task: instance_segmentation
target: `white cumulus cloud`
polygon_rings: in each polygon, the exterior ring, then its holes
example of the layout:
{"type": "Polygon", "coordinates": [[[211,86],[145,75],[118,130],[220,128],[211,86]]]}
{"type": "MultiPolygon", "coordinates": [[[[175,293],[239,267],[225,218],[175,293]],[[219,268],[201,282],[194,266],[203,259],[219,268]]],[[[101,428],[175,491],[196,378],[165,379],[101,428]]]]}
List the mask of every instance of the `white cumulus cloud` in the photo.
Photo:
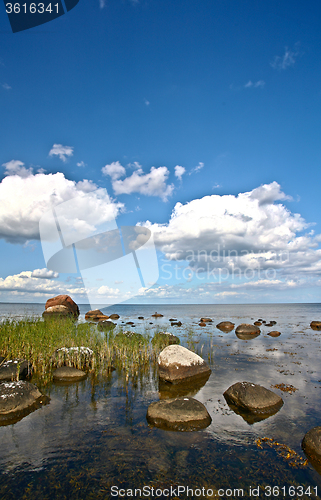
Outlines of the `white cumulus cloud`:
{"type": "MultiPolygon", "coordinates": [[[[12,243],[24,243],[29,240],[39,240],[39,222],[44,213],[63,202],[74,199],[75,201],[73,213],[68,214],[69,218],[68,223],[76,224],[78,228],[84,227],[84,232],[88,231],[88,223],[90,223],[90,229],[94,231],[96,227],[107,221],[113,220],[124,207],[123,203],[117,203],[112,200],[104,188],[98,188],[90,179],[77,182],[66,179],[63,173],[48,174],[40,173],[34,175],[28,171],[28,175],[9,175],[0,182],[0,237],[12,243]]],[[[22,162],[15,162],[15,168],[21,172],[24,167],[22,162]]],[[[10,161],[11,165],[13,171],[13,165],[10,161]]]]}
{"type": "Polygon", "coordinates": [[[181,182],[182,178],[182,177],[186,171],[186,169],[184,167],[177,165],[175,167],[175,175],[181,182]]]}
{"type": "Polygon", "coordinates": [[[67,157],[73,156],[73,147],[68,146],[64,146],[60,144],[54,144],[52,148],[49,153],[49,156],[58,156],[64,163],[65,161],[66,163],[67,157]]]}
{"type": "Polygon", "coordinates": [[[135,164],[136,169],[131,176],[127,177],[124,180],[118,179],[124,174],[122,169],[124,169],[119,162],[116,162],[103,168],[103,173],[112,176],[112,186],[116,195],[138,193],[148,196],[158,196],[164,200],[165,202],[172,193],[174,189],[173,184],[169,185],[166,184],[169,174],[169,170],[164,166],[156,168],[152,166],[149,173],[145,174],[139,164],[135,164]]]}

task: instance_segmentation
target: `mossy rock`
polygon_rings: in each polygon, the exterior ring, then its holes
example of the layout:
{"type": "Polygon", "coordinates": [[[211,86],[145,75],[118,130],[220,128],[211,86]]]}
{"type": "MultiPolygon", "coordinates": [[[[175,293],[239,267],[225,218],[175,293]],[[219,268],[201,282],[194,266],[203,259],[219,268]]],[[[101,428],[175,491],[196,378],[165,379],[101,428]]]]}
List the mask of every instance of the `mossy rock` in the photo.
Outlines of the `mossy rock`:
{"type": "Polygon", "coordinates": [[[156,347],[160,347],[163,348],[170,345],[176,344],[180,344],[180,339],[176,336],[172,334],[169,332],[160,332],[156,333],[151,341],[152,345],[156,347]]]}
{"type": "Polygon", "coordinates": [[[125,332],[120,332],[115,335],[114,340],[117,344],[132,345],[132,344],[141,345],[145,343],[147,343],[147,339],[144,338],[141,334],[130,331],[123,331],[125,332]]]}

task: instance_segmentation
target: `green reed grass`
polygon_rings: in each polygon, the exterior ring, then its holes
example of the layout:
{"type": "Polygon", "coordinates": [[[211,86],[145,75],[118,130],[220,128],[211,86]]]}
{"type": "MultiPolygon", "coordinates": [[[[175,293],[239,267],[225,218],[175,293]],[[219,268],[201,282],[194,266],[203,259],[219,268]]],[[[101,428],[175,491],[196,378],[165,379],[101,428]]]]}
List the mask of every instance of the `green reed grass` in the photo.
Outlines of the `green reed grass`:
{"type": "Polygon", "coordinates": [[[103,332],[98,331],[96,325],[91,323],[79,324],[68,318],[57,318],[44,321],[40,319],[14,321],[6,320],[0,326],[0,355],[4,356],[6,360],[14,359],[27,360],[31,363],[33,371],[44,384],[48,383],[52,378],[52,368],[65,364],[93,372],[102,368],[109,370],[112,366],[124,373],[127,379],[131,376],[136,376],[140,373],[147,374],[151,366],[156,364],[158,355],[164,346],[152,346],[150,332],[145,330],[144,334],[127,334],[120,328],[111,329],[103,332]],[[89,347],[93,352],[93,356],[89,358],[78,354],[68,355],[60,351],[58,355],[56,351],[63,347],[89,347]]]}

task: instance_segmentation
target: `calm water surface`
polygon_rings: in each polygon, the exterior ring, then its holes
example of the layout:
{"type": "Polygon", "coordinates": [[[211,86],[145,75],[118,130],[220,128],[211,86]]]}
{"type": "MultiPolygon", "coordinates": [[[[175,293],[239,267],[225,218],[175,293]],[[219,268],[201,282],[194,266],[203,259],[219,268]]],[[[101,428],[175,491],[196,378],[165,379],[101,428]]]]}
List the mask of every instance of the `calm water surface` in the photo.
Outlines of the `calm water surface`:
{"type": "MultiPolygon", "coordinates": [[[[84,381],[64,386],[52,384],[45,391],[51,402],[14,424],[0,427],[0,499],[89,499],[130,498],[131,488],[155,487],[153,498],[167,498],[161,491],[179,486],[194,489],[194,495],[176,492],[171,498],[215,498],[219,498],[217,490],[227,492],[220,498],[238,498],[235,488],[243,488],[243,498],[250,498],[250,487],[260,489],[258,498],[268,498],[268,486],[279,486],[279,498],[321,498],[321,475],[310,465],[302,466],[301,440],[310,428],[321,424],[321,332],[314,331],[309,327],[311,320],[321,320],[321,305],[317,304],[263,305],[176,305],[148,306],[120,305],[104,309],[106,314],[116,312],[121,316],[118,322],[135,321],[134,331],[141,332],[170,331],[179,336],[183,345],[197,351],[210,365],[213,372],[205,385],[188,393],[204,404],[213,419],[208,429],[196,432],[172,432],[150,427],[145,419],[149,403],[171,395],[159,389],[157,372],[153,366],[149,372],[126,380],[121,371],[89,377],[84,381]],[[291,394],[274,389],[284,400],[284,405],[278,413],[265,420],[250,425],[226,405],[223,393],[229,386],[238,381],[249,381],[269,388],[277,384],[293,385],[297,390],[291,394]],[[214,326],[224,320],[240,323],[252,323],[259,318],[278,321],[273,328],[261,326],[261,335],[249,341],[238,339],[234,331],[224,334],[214,326]],[[278,448],[264,444],[260,449],[254,441],[263,437],[272,438],[285,446],[282,455],[278,448]],[[204,328],[197,326],[201,316],[212,317],[213,323],[204,328]],[[305,493],[293,495],[290,485],[303,486],[305,493]],[[184,324],[179,328],[170,326],[169,318],[176,318],[184,324]],[[281,337],[271,338],[266,334],[272,330],[281,331],[281,337]],[[117,488],[129,489],[125,496],[116,496],[117,488]],[[296,452],[296,465],[287,455],[289,450],[296,452]],[[151,317],[156,310],[165,316],[157,320],[151,317]],[[145,320],[137,319],[141,314],[145,320]]],[[[11,317],[40,316],[44,305],[0,304],[0,318],[11,317]]],[[[89,306],[80,306],[82,322],[89,306]]],[[[148,498],[147,494],[137,492],[136,498],[148,498]]]]}

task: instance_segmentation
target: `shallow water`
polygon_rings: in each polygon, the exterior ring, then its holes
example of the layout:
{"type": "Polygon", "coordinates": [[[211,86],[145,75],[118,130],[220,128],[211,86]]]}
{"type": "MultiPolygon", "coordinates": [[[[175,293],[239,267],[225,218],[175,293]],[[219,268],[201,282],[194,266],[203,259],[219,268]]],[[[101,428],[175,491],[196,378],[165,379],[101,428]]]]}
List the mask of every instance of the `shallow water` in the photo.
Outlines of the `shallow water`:
{"type": "MultiPolygon", "coordinates": [[[[121,498],[118,488],[129,489],[122,498],[132,498],[137,487],[136,498],[216,498],[236,498],[242,495],[232,490],[243,488],[243,498],[254,498],[249,489],[261,487],[257,498],[268,498],[269,486],[278,487],[270,497],[287,498],[317,498],[315,487],[321,495],[321,477],[310,464],[303,466],[304,452],[300,449],[303,436],[310,428],[321,424],[321,366],[320,361],[321,333],[310,329],[310,321],[321,319],[321,306],[317,304],[284,305],[184,306],[117,306],[103,310],[107,313],[115,312],[121,315],[117,323],[135,321],[134,331],[151,332],[162,330],[171,331],[180,337],[181,344],[198,352],[210,365],[212,373],[206,384],[190,394],[205,405],[212,418],[212,424],[206,429],[195,432],[172,432],[150,427],[145,419],[148,404],[170,394],[159,390],[157,371],[152,366],[149,373],[126,380],[121,371],[90,376],[84,381],[67,385],[50,384],[45,390],[51,402],[14,424],[0,427],[0,498],[78,499],[121,498]],[[274,388],[285,403],[277,414],[251,425],[229,408],[222,393],[236,381],[248,381],[268,387],[283,383],[298,389],[290,394],[274,388]],[[278,321],[272,328],[262,326],[260,336],[248,341],[240,340],[234,332],[223,333],[214,326],[224,320],[240,323],[252,323],[259,318],[278,321]],[[263,443],[260,449],[254,441],[263,437],[272,438],[286,447],[281,455],[279,448],[263,443]],[[203,328],[198,326],[200,316],[213,317],[213,323],[203,328]],[[169,318],[176,318],[184,323],[182,327],[170,327],[169,318]],[[281,337],[271,338],[266,334],[272,330],[281,331],[281,337]],[[165,316],[156,320],[150,316],[157,310],[165,316]],[[292,450],[298,455],[287,457],[288,450],[292,450]],[[136,320],[142,314],[146,320],[136,320]],[[193,490],[187,494],[183,487],[193,490]]],[[[41,314],[43,307],[37,312],[30,305],[30,314],[41,314]]],[[[80,322],[88,309],[84,305],[80,322]]]]}

